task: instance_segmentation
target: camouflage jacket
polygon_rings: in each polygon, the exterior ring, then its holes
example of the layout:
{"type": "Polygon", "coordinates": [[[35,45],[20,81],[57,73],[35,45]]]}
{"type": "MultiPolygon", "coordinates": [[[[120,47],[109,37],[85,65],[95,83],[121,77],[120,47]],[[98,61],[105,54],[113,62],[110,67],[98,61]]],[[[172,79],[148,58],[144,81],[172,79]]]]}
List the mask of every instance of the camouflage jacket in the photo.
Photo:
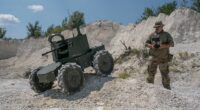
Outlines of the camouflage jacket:
{"type": "MultiPolygon", "coordinates": [[[[154,44],[156,43],[154,39],[157,38],[160,40],[156,42],[159,44],[168,44],[172,46],[172,47],[174,46],[174,42],[173,39],[169,33],[167,32],[161,31],[163,32],[156,34],[158,33],[154,33],[149,36],[146,42],[146,43],[150,44],[154,44]]],[[[150,49],[149,52],[150,56],[152,56],[154,58],[163,60],[167,60],[169,56],[169,48],[164,48],[166,49],[150,49]]]]}

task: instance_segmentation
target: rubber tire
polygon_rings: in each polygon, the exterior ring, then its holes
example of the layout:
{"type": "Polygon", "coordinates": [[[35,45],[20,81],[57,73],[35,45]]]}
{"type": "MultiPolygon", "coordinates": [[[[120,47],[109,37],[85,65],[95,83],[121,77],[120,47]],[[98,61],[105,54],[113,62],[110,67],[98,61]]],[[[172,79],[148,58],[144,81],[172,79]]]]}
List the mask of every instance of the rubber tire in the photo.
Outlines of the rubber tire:
{"type": "Polygon", "coordinates": [[[29,83],[31,87],[31,89],[37,93],[39,93],[43,92],[52,88],[53,82],[47,83],[39,83],[39,80],[37,76],[37,72],[43,67],[40,67],[32,71],[29,77],[29,83]]]}
{"type": "Polygon", "coordinates": [[[93,64],[93,68],[95,69],[97,74],[100,75],[105,76],[110,75],[113,70],[114,64],[112,55],[107,51],[105,50],[100,50],[102,51],[98,51],[94,56],[93,64]]]}
{"type": "Polygon", "coordinates": [[[84,81],[84,78],[82,70],[80,66],[75,63],[68,63],[64,65],[63,64],[60,70],[59,71],[57,79],[58,83],[58,87],[59,85],[62,90],[62,92],[66,93],[70,93],[75,92],[80,90],[83,85],[84,81]]]}

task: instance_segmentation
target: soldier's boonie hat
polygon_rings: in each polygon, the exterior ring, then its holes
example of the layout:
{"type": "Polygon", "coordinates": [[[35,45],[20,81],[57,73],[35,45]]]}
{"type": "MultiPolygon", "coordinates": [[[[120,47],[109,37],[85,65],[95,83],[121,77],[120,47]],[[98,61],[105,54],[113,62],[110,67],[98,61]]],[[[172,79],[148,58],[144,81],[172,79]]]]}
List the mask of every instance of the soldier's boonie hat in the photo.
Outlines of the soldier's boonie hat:
{"type": "Polygon", "coordinates": [[[165,25],[161,22],[163,21],[157,21],[154,26],[154,28],[161,27],[159,26],[163,26],[165,25]]]}

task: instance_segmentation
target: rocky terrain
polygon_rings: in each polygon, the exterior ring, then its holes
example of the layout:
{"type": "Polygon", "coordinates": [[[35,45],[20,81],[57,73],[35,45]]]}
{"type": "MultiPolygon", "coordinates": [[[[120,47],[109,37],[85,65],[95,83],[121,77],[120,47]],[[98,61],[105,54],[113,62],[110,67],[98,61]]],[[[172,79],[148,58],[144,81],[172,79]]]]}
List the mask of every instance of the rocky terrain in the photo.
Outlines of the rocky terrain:
{"type": "MultiPolygon", "coordinates": [[[[36,39],[27,39],[19,41],[0,41],[0,110],[29,110],[46,109],[59,110],[63,109],[88,110],[101,110],[122,109],[133,110],[137,109],[148,110],[199,110],[200,108],[200,52],[200,14],[192,10],[185,8],[181,8],[176,10],[169,16],[162,14],[156,17],[152,17],[136,25],[132,24],[125,26],[109,21],[97,21],[81,28],[82,33],[86,33],[91,47],[98,45],[105,44],[106,48],[110,51],[115,59],[115,66],[111,76],[107,77],[102,77],[92,74],[92,71],[85,71],[85,82],[84,86],[80,91],[70,95],[63,94],[55,82],[53,89],[44,92],[40,94],[35,93],[31,90],[27,79],[25,79],[27,73],[39,66],[44,66],[53,62],[51,54],[50,54],[42,58],[41,54],[51,49],[46,38],[36,39]],[[172,35],[175,41],[175,46],[170,51],[174,54],[174,58],[172,62],[170,62],[170,74],[172,90],[167,90],[162,87],[159,70],[156,76],[155,84],[148,84],[144,81],[147,75],[146,69],[148,63],[148,59],[145,55],[146,50],[144,47],[144,42],[150,33],[154,31],[153,27],[154,23],[159,20],[162,20],[165,25],[164,29],[172,35]],[[127,47],[131,47],[131,51],[127,54],[124,53],[125,49],[122,43],[123,41],[127,47]]],[[[67,38],[72,37],[72,33],[76,34],[76,32],[66,31],[61,33],[67,38]]]]}

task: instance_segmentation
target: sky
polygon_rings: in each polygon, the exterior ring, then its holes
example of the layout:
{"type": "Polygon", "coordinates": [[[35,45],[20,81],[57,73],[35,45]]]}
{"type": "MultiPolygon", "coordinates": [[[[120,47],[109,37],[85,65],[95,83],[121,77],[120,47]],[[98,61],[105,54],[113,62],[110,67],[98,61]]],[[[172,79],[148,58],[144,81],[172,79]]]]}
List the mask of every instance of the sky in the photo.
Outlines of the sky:
{"type": "Polygon", "coordinates": [[[77,10],[83,12],[85,16],[85,20],[87,24],[93,22],[97,20],[111,20],[114,22],[120,23],[126,25],[130,23],[135,23],[136,20],[141,17],[141,16],[145,7],[157,7],[165,3],[172,1],[173,0],[0,0],[0,26],[6,29],[7,30],[6,37],[15,38],[25,38],[27,35],[27,31],[26,27],[29,22],[34,23],[35,21],[39,21],[39,23],[42,27],[42,30],[45,31],[51,24],[57,25],[61,24],[61,23],[64,18],[69,16],[69,13],[72,13],[77,10]]]}

